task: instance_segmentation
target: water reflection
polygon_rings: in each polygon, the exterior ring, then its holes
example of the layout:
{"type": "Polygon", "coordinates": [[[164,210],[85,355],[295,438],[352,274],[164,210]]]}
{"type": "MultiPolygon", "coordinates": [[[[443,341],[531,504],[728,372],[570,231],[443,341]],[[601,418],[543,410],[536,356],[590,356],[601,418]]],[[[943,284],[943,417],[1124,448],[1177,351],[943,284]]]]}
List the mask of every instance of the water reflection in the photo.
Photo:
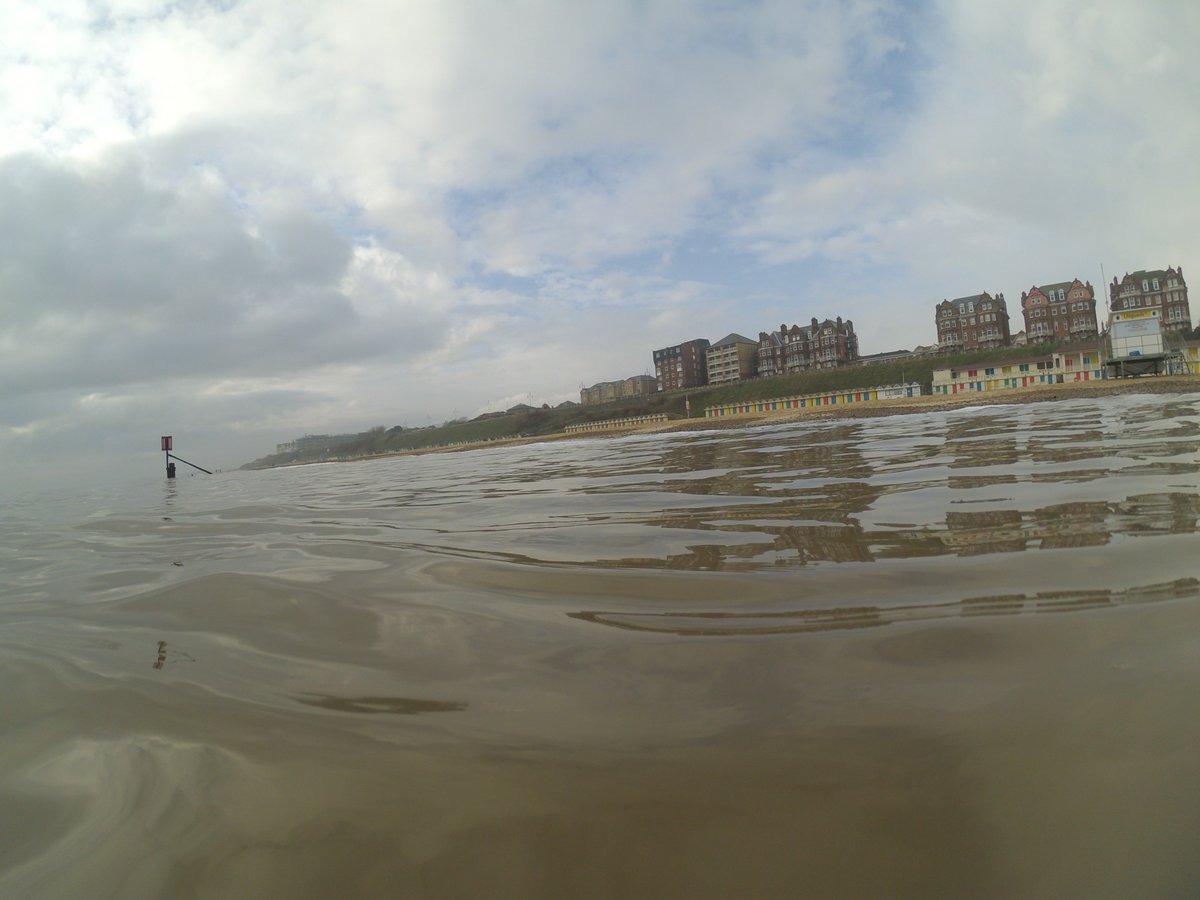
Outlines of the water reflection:
{"type": "Polygon", "coordinates": [[[439,701],[417,698],[368,696],[350,697],[316,694],[305,694],[294,697],[301,703],[311,706],[332,711],[365,714],[413,715],[431,712],[459,712],[467,709],[467,703],[458,701],[439,701]]]}
{"type": "MultiPolygon", "coordinates": [[[[1059,503],[1025,510],[1004,506],[981,510],[947,510],[939,522],[893,524],[868,529],[850,511],[857,502],[867,512],[866,492],[845,491],[856,502],[840,507],[833,505],[810,506],[792,503],[676,510],[661,518],[646,519],[644,523],[666,529],[705,534],[706,543],[689,544],[686,552],[668,554],[661,558],[642,556],[574,560],[570,564],[611,568],[650,568],[745,571],[766,567],[805,566],[817,563],[867,563],[883,559],[898,559],[946,555],[973,556],[1024,551],[1092,547],[1106,544],[1116,535],[1194,534],[1200,514],[1200,501],[1195,494],[1176,492],[1136,495],[1117,501],[1091,501],[1059,503]],[[726,544],[713,539],[722,533],[738,537],[726,544]],[[803,524],[788,524],[788,520],[803,520],[803,524]]],[[[1004,479],[982,482],[970,488],[954,485],[959,491],[1014,483],[1004,479]]],[[[977,501],[952,500],[958,504],[976,502],[994,506],[999,501],[989,499],[977,501]]],[[[526,555],[520,561],[533,564],[537,560],[526,555]]]]}
{"type": "Polygon", "coordinates": [[[958,601],[920,604],[898,604],[883,606],[851,606],[758,612],[752,610],[679,612],[583,611],[568,613],[571,618],[625,630],[662,633],[691,637],[773,635],[847,630],[974,616],[1013,616],[1035,613],[1062,613],[1184,599],[1193,600],[1200,598],[1200,579],[1187,578],[1168,583],[1141,586],[1122,591],[1095,588],[1040,592],[1032,595],[1010,594],[970,597],[958,601]]]}

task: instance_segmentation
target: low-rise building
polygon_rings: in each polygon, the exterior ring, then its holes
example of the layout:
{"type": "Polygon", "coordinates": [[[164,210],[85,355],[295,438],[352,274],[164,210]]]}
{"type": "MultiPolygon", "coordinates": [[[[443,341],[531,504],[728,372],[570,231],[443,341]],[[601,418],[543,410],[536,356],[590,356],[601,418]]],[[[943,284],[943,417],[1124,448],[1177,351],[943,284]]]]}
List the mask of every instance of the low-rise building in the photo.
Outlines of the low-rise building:
{"type": "Polygon", "coordinates": [[[861,356],[858,359],[858,364],[863,366],[881,363],[912,359],[916,352],[912,350],[895,350],[885,352],[861,356]]]}
{"type": "Polygon", "coordinates": [[[913,382],[900,384],[815,393],[751,401],[740,400],[706,407],[704,413],[706,418],[715,418],[776,412],[785,412],[876,401],[899,400],[921,396],[923,392],[920,384],[913,382]]]}
{"type": "Polygon", "coordinates": [[[995,348],[1010,345],[1010,328],[1009,317],[1003,293],[993,296],[986,292],[941,302],[936,308],[935,319],[940,347],[947,352],[960,352],[995,348]]]}
{"type": "Polygon", "coordinates": [[[706,352],[711,343],[706,339],[695,339],[687,342],[653,351],[657,391],[669,391],[697,387],[707,383],[706,352]]]}
{"type": "Polygon", "coordinates": [[[1036,286],[1022,293],[1021,300],[1026,332],[1031,343],[1042,343],[1053,340],[1063,342],[1080,342],[1094,339],[1098,333],[1095,296],[1090,282],[1082,282],[1077,278],[1072,281],[1036,286]]]}
{"type": "Polygon", "coordinates": [[[706,365],[709,385],[715,385],[749,379],[757,374],[759,356],[757,342],[736,333],[731,333],[710,346],[706,352],[706,365]]]}
{"type": "Polygon", "coordinates": [[[975,362],[966,365],[937,369],[933,371],[932,390],[934,395],[951,395],[1000,391],[1058,384],[1068,381],[1087,381],[1107,378],[1104,349],[1099,342],[1088,342],[1059,348],[1052,353],[1012,359],[975,362]]]}
{"type": "Polygon", "coordinates": [[[1156,308],[1161,310],[1163,327],[1168,330],[1191,329],[1191,318],[1186,285],[1181,268],[1170,267],[1166,270],[1141,270],[1127,274],[1119,281],[1115,278],[1110,286],[1109,309],[1110,313],[1124,312],[1137,309],[1156,308]]]}

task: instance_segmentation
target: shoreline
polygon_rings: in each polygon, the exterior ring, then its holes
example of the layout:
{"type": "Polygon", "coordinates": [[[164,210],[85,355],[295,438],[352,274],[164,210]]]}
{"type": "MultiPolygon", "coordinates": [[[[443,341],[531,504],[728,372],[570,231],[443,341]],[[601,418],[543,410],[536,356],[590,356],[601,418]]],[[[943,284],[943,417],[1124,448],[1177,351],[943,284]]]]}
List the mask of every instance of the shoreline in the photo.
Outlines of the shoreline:
{"type": "MultiPolygon", "coordinates": [[[[376,454],[288,463],[287,467],[330,463],[357,462],[427,454],[463,452],[481,449],[573,440],[603,439],[638,434],[729,430],[803,421],[826,421],[834,419],[860,419],[949,410],[958,408],[1036,403],[1131,394],[1179,394],[1200,393],[1200,377],[1171,375],[1083,382],[954,395],[926,395],[898,400],[868,401],[836,406],[748,413],[714,418],[696,417],[643,425],[573,433],[559,432],[389,451],[376,454]]],[[[265,470],[280,466],[243,467],[244,470],[265,470]]]]}
{"type": "Polygon", "coordinates": [[[409,449],[331,461],[338,462],[354,462],[424,454],[462,452],[480,449],[572,440],[601,439],[626,435],[696,431],[727,430],[801,421],[868,418],[970,407],[1050,402],[1073,399],[1134,394],[1184,394],[1200,392],[1200,379],[1193,376],[1155,376],[1151,378],[1113,379],[955,395],[928,395],[900,400],[868,401],[844,406],[752,413],[716,418],[705,417],[671,420],[663,423],[567,434],[563,432],[542,435],[495,439],[464,444],[409,449]]]}
{"type": "Polygon", "coordinates": [[[620,432],[687,430],[712,430],[804,420],[857,419],[974,407],[1050,402],[1075,399],[1132,394],[1184,394],[1200,392],[1200,379],[1192,376],[1158,376],[1151,380],[1103,380],[985,392],[950,395],[927,395],[899,400],[867,401],[843,406],[744,414],[736,416],[669,421],[659,428],[630,429],[620,432]]]}

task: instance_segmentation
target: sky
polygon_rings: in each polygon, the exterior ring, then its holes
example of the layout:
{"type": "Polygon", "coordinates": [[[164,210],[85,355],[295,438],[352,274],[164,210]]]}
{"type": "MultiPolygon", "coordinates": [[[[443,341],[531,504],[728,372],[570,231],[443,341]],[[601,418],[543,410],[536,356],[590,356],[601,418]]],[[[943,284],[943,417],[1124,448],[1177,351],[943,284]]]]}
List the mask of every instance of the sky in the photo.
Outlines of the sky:
{"type": "Polygon", "coordinates": [[[979,292],[1004,293],[1017,325],[1021,290],[1078,277],[1097,286],[1129,271],[1181,266],[1194,281],[1200,271],[1200,4],[1171,0],[913,0],[689,0],[176,0],[2,1],[0,5],[0,476],[8,484],[121,470],[161,478],[160,434],[174,434],[176,453],[207,468],[234,468],[299,435],[433,424],[525,403],[558,405],[594,383],[652,373],[654,348],[840,316],[852,320],[864,355],[935,342],[935,304],[979,292]]]}

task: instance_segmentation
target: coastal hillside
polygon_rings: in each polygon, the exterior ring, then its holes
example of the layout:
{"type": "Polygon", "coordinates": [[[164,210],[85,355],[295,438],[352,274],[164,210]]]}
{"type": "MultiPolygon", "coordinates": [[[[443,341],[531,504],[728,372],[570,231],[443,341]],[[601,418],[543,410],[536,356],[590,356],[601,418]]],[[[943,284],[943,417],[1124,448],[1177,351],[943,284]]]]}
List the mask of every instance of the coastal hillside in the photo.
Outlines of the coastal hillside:
{"type": "Polygon", "coordinates": [[[1053,344],[925,358],[918,358],[750,380],[716,387],[704,387],[586,406],[573,405],[537,408],[523,407],[504,413],[488,413],[473,419],[420,428],[376,427],[355,436],[343,436],[335,445],[306,447],[262,457],[241,467],[247,469],[264,468],[334,459],[346,459],[406,451],[560,433],[569,425],[652,414],[664,414],[673,419],[702,418],[705,406],[902,383],[920,383],[925,393],[931,389],[933,369],[979,362],[1035,356],[1052,352],[1053,344]]]}

